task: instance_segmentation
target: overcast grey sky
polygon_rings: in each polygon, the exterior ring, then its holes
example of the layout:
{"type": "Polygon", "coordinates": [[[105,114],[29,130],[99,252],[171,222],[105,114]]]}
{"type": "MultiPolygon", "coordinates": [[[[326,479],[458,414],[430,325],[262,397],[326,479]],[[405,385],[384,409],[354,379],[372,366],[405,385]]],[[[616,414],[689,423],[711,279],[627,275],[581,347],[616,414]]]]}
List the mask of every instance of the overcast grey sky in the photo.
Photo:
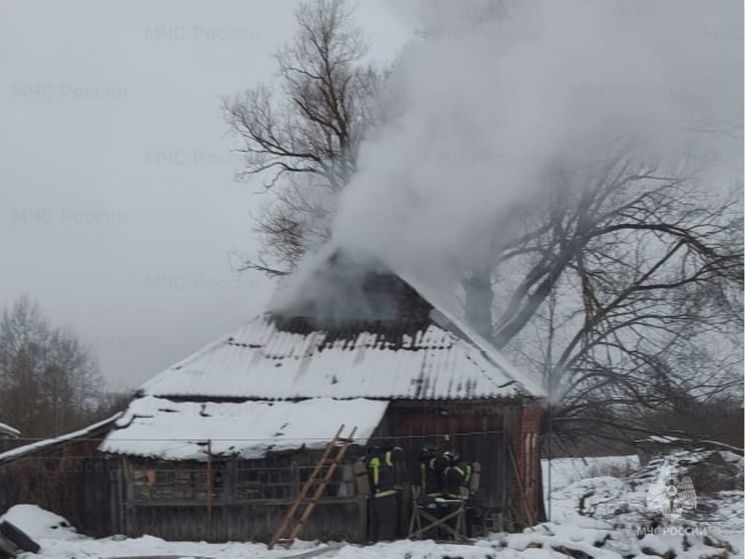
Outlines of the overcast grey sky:
{"type": "MultiPolygon", "coordinates": [[[[272,286],[259,275],[234,276],[227,257],[232,251],[249,253],[257,246],[249,215],[263,201],[256,186],[234,183],[235,163],[229,155],[234,142],[226,136],[220,108],[220,97],[272,78],[272,52],[292,35],[295,1],[223,1],[218,4],[198,1],[118,2],[75,1],[34,3],[4,0],[0,28],[0,93],[3,109],[0,113],[0,255],[0,305],[7,305],[24,292],[37,300],[53,322],[70,326],[95,350],[106,378],[117,387],[134,386],[246,320],[263,308],[272,286]]],[[[384,0],[368,0],[358,8],[357,16],[371,43],[371,57],[390,60],[412,32],[384,0]]]]}

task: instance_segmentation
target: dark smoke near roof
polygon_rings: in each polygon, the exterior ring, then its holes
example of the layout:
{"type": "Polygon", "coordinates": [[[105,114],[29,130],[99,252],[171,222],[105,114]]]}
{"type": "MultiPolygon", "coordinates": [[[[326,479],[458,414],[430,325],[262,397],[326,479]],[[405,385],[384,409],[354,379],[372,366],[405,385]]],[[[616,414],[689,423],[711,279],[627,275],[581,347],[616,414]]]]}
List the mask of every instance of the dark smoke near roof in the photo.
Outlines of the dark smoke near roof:
{"type": "Polygon", "coordinates": [[[330,330],[357,328],[392,329],[396,331],[418,329],[429,323],[432,306],[421,297],[411,286],[388,269],[378,260],[338,249],[317,260],[317,265],[287,286],[272,308],[273,317],[283,329],[297,330],[302,333],[317,329],[330,330]]]}

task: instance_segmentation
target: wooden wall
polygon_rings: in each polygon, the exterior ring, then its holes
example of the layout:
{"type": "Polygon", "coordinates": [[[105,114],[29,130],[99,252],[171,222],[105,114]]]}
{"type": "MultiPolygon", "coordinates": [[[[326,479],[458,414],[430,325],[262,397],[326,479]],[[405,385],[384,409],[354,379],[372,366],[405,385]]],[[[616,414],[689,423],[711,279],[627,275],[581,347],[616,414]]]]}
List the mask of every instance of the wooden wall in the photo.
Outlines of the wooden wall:
{"type": "Polygon", "coordinates": [[[419,453],[424,446],[456,450],[465,462],[479,462],[481,469],[481,480],[477,501],[489,517],[492,528],[496,530],[510,530],[513,526],[512,506],[514,477],[508,452],[511,444],[520,408],[502,403],[484,402],[401,401],[392,403],[382,425],[376,433],[381,443],[391,440],[405,449],[410,479],[419,481],[419,453]]]}
{"type": "Polygon", "coordinates": [[[511,465],[517,473],[513,487],[513,515],[520,526],[531,526],[544,519],[540,501],[542,493],[541,488],[540,442],[539,438],[541,411],[538,406],[526,406],[520,409],[513,439],[511,465]]]}
{"type": "MultiPolygon", "coordinates": [[[[249,505],[215,505],[209,521],[206,506],[182,505],[178,506],[141,504],[127,506],[125,514],[126,528],[121,531],[130,536],[152,535],[169,540],[244,541],[267,541],[281,520],[289,504],[280,502],[249,505]]],[[[352,500],[338,503],[322,503],[317,506],[301,534],[302,539],[342,540],[358,542],[365,542],[364,510],[357,501],[352,500]]]]}
{"type": "MultiPolygon", "coordinates": [[[[263,461],[215,460],[214,468],[222,467],[226,473],[219,478],[225,486],[211,493],[209,505],[206,490],[187,498],[142,499],[135,494],[135,470],[142,472],[142,460],[127,457],[103,456],[96,452],[98,441],[89,440],[72,443],[48,456],[32,456],[0,468],[0,513],[17,502],[36,503],[67,518],[84,533],[94,536],[122,533],[131,536],[149,534],[167,539],[202,539],[210,541],[243,540],[267,541],[298,489],[286,498],[248,498],[231,484],[236,477],[231,470],[263,461]]],[[[410,515],[409,485],[419,482],[419,454],[424,445],[455,449],[466,462],[479,462],[481,466],[480,506],[489,513],[494,530],[510,530],[526,525],[526,516],[537,521],[540,490],[535,484],[519,490],[516,476],[531,476],[540,483],[538,455],[527,454],[524,444],[526,434],[538,433],[539,408],[486,401],[458,402],[422,401],[393,401],[370,444],[397,444],[405,450],[409,483],[405,485],[403,523],[410,515]]],[[[309,539],[342,539],[358,542],[366,541],[366,497],[356,491],[343,497],[329,497],[318,505],[300,537],[309,539]]],[[[299,451],[273,455],[272,459],[307,467],[315,464],[320,451],[299,451]]],[[[353,447],[348,454],[349,463],[364,456],[365,448],[353,447]]],[[[208,466],[203,462],[183,465],[204,472],[208,466]]]]}
{"type": "Polygon", "coordinates": [[[94,440],[77,441],[44,455],[31,455],[0,467],[0,514],[15,504],[32,503],[65,517],[82,533],[93,536],[104,536],[113,534],[111,510],[111,459],[95,451],[100,441],[94,440]]]}
{"type": "MultiPolygon", "coordinates": [[[[305,468],[316,464],[321,451],[299,451],[259,460],[246,461],[232,459],[212,462],[213,474],[220,467],[222,487],[208,492],[201,486],[207,482],[205,462],[166,463],[121,457],[118,465],[121,487],[119,494],[118,531],[133,537],[148,534],[169,540],[184,539],[200,539],[210,541],[242,540],[267,541],[291,504],[301,484],[295,482],[293,492],[284,498],[249,498],[235,485],[239,468],[250,466],[256,469],[278,468],[284,464],[305,468]],[[199,474],[196,490],[191,499],[186,499],[181,491],[170,496],[162,490],[152,499],[145,498],[138,490],[137,474],[152,468],[156,473],[175,466],[199,474]]],[[[327,496],[321,500],[299,536],[306,539],[330,539],[362,542],[366,540],[366,498],[356,492],[345,497],[327,496]]],[[[349,453],[349,463],[358,458],[361,448],[349,453]]]]}

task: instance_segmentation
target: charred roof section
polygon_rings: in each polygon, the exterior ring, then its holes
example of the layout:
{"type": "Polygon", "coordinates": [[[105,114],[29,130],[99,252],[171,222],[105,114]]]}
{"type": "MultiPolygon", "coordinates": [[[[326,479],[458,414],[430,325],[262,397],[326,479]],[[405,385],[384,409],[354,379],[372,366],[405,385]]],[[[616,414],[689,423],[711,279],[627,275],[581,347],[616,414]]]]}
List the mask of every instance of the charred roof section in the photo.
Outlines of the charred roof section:
{"type": "Polygon", "coordinates": [[[356,259],[337,251],[317,270],[299,286],[292,302],[271,314],[278,330],[302,334],[308,334],[314,331],[324,331],[330,342],[347,338],[352,339],[362,332],[376,333],[386,342],[399,346],[404,335],[412,336],[425,329],[432,323],[431,316],[432,306],[406,282],[383,268],[376,261],[356,259]]]}

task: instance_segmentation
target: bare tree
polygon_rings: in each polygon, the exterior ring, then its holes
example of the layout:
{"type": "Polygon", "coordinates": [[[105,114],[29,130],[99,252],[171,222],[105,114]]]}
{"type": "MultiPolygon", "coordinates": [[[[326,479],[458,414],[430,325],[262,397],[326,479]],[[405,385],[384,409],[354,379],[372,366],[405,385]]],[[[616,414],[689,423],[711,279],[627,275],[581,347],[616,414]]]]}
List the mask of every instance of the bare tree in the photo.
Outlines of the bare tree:
{"type": "MultiPolygon", "coordinates": [[[[703,375],[707,367],[694,367],[687,359],[715,338],[725,340],[742,327],[743,255],[742,216],[739,190],[716,197],[695,173],[648,164],[621,143],[602,159],[579,169],[558,166],[546,175],[547,197],[510,210],[521,225],[507,243],[503,226],[498,239],[486,233],[477,266],[464,271],[462,283],[466,318],[480,333],[526,366],[542,371],[559,407],[553,413],[558,426],[587,426],[590,419],[614,425],[631,410],[655,409],[677,390],[705,399],[704,391],[729,387],[733,376],[703,375]]],[[[252,261],[245,266],[273,274],[286,274],[305,252],[327,240],[337,197],[355,172],[359,145],[366,132],[383,116],[375,104],[386,76],[361,62],[366,49],[351,25],[350,12],[341,0],[319,0],[298,9],[295,40],[277,54],[280,82],[279,88],[257,87],[225,103],[226,120],[242,140],[246,166],[243,177],[262,175],[275,197],[257,222],[272,262],[252,261]]],[[[725,350],[723,357],[731,360],[738,341],[725,350]]]]}
{"type": "Polygon", "coordinates": [[[248,267],[271,273],[283,273],[292,267],[310,246],[316,246],[328,238],[333,197],[349,182],[356,169],[358,150],[365,133],[378,116],[375,103],[384,75],[363,60],[367,50],[360,31],[352,25],[351,11],[342,0],[318,0],[300,6],[296,13],[296,32],[293,41],[278,52],[279,84],[275,90],[261,84],[224,102],[227,123],[243,142],[239,151],[244,155],[245,169],[239,177],[244,178],[259,175],[265,178],[264,186],[277,192],[275,200],[257,219],[258,230],[264,236],[266,253],[281,265],[280,269],[258,262],[248,262],[248,267]]]}
{"type": "Polygon", "coordinates": [[[555,425],[588,432],[589,426],[604,422],[618,427],[620,414],[626,417],[630,409],[659,409],[674,392],[705,398],[719,390],[735,388],[741,381],[734,368],[692,366],[691,356],[716,339],[728,346],[717,361],[740,359],[738,344],[727,344],[728,336],[742,330],[743,250],[741,205],[736,191],[720,197],[697,186],[695,181],[659,173],[655,166],[637,163],[629,157],[617,156],[600,163],[587,173],[556,173],[556,185],[544,208],[531,207],[523,233],[497,255],[495,268],[490,272],[495,293],[505,294],[495,307],[494,338],[496,345],[512,353],[532,354],[531,366],[544,372],[556,403],[555,425]]]}
{"type": "MultiPolygon", "coordinates": [[[[713,197],[693,188],[683,178],[657,175],[655,168],[617,159],[601,166],[591,176],[579,178],[586,183],[577,188],[567,176],[559,176],[562,183],[552,193],[544,213],[527,232],[498,255],[497,269],[511,259],[521,258],[526,270],[495,322],[495,344],[502,348],[523,329],[562,278],[570,274],[579,288],[585,322],[562,359],[567,361],[574,349],[585,343],[596,328],[637,302],[664,301],[699,290],[697,320],[702,320],[706,309],[711,320],[721,316],[724,310],[734,311],[733,286],[742,287],[742,265],[741,214],[735,197],[713,206],[713,197]]],[[[680,319],[685,320],[691,316],[681,312],[680,319]]]]}
{"type": "Polygon", "coordinates": [[[93,357],[74,334],[62,329],[51,327],[36,304],[24,296],[3,312],[0,322],[0,408],[4,418],[20,429],[25,436],[47,436],[57,434],[79,427],[85,423],[95,406],[101,383],[100,373],[93,357]]]}

